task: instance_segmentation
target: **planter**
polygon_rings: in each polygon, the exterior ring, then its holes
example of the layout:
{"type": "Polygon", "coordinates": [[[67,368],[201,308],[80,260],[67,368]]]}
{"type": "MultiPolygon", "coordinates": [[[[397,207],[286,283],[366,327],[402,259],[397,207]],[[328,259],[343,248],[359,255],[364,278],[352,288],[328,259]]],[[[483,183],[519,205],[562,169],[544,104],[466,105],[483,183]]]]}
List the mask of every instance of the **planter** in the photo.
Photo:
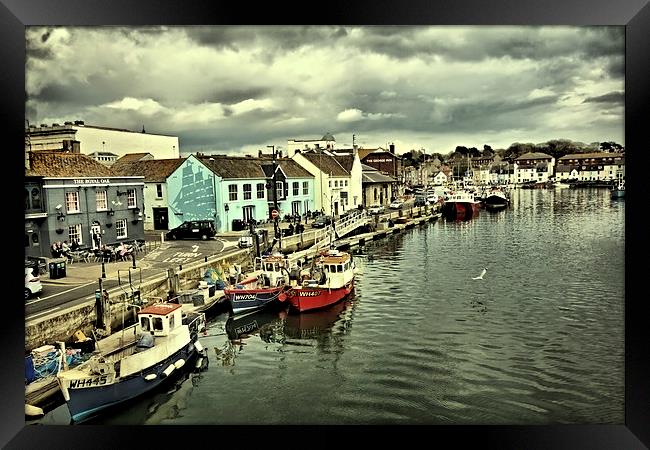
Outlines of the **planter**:
{"type": "Polygon", "coordinates": [[[54,231],[58,234],[62,234],[64,231],[64,229],[60,228],[59,228],[54,231]]]}
{"type": "Polygon", "coordinates": [[[111,228],[113,224],[111,223],[107,223],[105,224],[106,228],[111,228]]]}

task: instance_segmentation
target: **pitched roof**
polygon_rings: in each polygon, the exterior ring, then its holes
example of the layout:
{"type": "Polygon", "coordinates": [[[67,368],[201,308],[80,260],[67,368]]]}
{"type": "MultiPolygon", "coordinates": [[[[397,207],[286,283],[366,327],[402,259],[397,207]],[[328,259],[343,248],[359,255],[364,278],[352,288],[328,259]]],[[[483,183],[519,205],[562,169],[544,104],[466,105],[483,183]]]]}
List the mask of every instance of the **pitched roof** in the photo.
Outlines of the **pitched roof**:
{"type": "Polygon", "coordinates": [[[291,159],[283,159],[278,162],[280,166],[288,178],[313,178],[313,175],[301,166],[295,161],[291,159]]]}
{"type": "Polygon", "coordinates": [[[151,153],[144,152],[142,153],[128,153],[117,159],[116,163],[121,162],[126,162],[137,161],[141,160],[148,155],[150,155],[153,159],[153,155],[151,155],[151,153]]]}
{"type": "Polygon", "coordinates": [[[620,158],[625,156],[619,153],[597,152],[592,153],[568,154],[558,159],[560,160],[579,159],[596,158],[620,158]]]}
{"type": "Polygon", "coordinates": [[[528,152],[516,158],[515,160],[539,159],[551,159],[552,157],[553,156],[544,153],[536,152],[528,152]]]}
{"type": "Polygon", "coordinates": [[[40,151],[36,152],[30,152],[30,169],[26,169],[25,176],[56,177],[106,177],[115,176],[111,169],[100,163],[94,159],[84,154],[52,151],[40,151]]]}
{"type": "Polygon", "coordinates": [[[227,179],[265,179],[266,175],[261,166],[259,158],[245,157],[237,157],[221,155],[196,156],[200,161],[216,174],[222,178],[227,179]]]}
{"type": "MultiPolygon", "coordinates": [[[[262,158],[244,157],[238,157],[218,155],[211,156],[202,156],[196,157],[216,174],[225,179],[235,179],[239,178],[246,179],[263,179],[272,176],[272,158],[267,156],[262,158]]],[[[291,159],[287,158],[277,160],[278,165],[288,178],[313,178],[312,174],[291,159]]]]}
{"type": "Polygon", "coordinates": [[[397,181],[389,176],[385,175],[378,171],[364,171],[362,174],[362,183],[392,183],[397,181]]]}
{"type": "Polygon", "coordinates": [[[165,182],[168,177],[187,159],[185,158],[174,158],[172,159],[156,159],[136,161],[130,161],[122,162],[121,159],[115,162],[111,168],[114,173],[118,175],[129,176],[144,176],[144,182],[165,182]]]}
{"type": "Polygon", "coordinates": [[[351,173],[353,167],[354,159],[354,155],[336,155],[338,156],[334,156],[334,157],[337,161],[346,171],[351,173]]]}
{"type": "Polygon", "coordinates": [[[335,157],[323,152],[304,152],[302,155],[324,173],[334,176],[349,176],[350,172],[337,161],[337,158],[349,158],[344,156],[335,157]]]}

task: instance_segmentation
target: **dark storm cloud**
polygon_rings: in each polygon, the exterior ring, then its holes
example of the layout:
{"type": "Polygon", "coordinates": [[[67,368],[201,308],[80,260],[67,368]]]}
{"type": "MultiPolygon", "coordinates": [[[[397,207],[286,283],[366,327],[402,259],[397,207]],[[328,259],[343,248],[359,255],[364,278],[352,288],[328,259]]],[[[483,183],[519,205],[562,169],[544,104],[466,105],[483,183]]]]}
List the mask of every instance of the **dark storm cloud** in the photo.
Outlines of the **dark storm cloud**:
{"type": "Polygon", "coordinates": [[[212,94],[210,94],[206,97],[206,101],[213,102],[231,104],[237,103],[249,99],[262,98],[271,92],[271,89],[264,87],[257,87],[259,88],[236,89],[228,89],[218,90],[212,94]]]}
{"type": "Polygon", "coordinates": [[[624,104],[625,96],[624,92],[614,91],[603,95],[594,97],[590,97],[584,100],[583,103],[617,103],[624,104]]]}
{"type": "Polygon", "coordinates": [[[258,45],[268,47],[278,51],[289,51],[310,44],[326,42],[330,43],[334,40],[344,38],[348,33],[344,27],[301,26],[297,27],[271,26],[226,26],[208,27],[198,26],[187,29],[187,36],[201,45],[238,51],[252,45],[258,45]]]}

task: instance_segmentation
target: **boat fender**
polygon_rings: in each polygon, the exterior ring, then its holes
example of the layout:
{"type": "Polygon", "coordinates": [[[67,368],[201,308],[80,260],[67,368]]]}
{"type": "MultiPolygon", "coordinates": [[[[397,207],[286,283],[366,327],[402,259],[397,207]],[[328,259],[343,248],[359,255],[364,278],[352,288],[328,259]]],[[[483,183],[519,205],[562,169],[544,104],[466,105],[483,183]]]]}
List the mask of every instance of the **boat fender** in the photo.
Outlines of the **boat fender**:
{"type": "Polygon", "coordinates": [[[195,368],[200,368],[203,362],[203,357],[200,357],[197,361],[195,365],[195,368]]]}
{"type": "Polygon", "coordinates": [[[185,360],[184,359],[180,359],[174,363],[174,365],[176,369],[180,369],[185,364],[185,360]]]}
{"type": "Polygon", "coordinates": [[[172,372],[175,368],[174,364],[170,364],[162,373],[164,376],[168,377],[172,372]]]}
{"type": "Polygon", "coordinates": [[[154,373],[152,373],[147,375],[143,378],[147,381],[151,381],[157,378],[157,375],[154,373]]]}
{"type": "Polygon", "coordinates": [[[29,404],[25,404],[25,415],[33,417],[38,416],[43,416],[44,412],[42,408],[34,406],[29,404]]]}
{"type": "Polygon", "coordinates": [[[195,347],[198,352],[201,352],[203,349],[203,347],[201,343],[197,340],[194,344],[195,347]]]}

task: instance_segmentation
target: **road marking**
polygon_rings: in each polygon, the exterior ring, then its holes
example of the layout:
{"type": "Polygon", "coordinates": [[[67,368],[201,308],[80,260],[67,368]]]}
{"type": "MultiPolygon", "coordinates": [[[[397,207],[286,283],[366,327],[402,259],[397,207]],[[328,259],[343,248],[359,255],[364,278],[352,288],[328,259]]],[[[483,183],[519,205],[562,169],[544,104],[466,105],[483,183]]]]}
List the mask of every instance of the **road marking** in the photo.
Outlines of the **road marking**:
{"type": "Polygon", "coordinates": [[[192,248],[193,248],[193,252],[196,253],[198,251],[199,247],[198,245],[193,245],[192,248]]]}
{"type": "Polygon", "coordinates": [[[38,316],[42,315],[49,314],[54,311],[60,309],[60,307],[56,307],[49,309],[49,310],[34,314],[33,314],[26,318],[27,319],[31,319],[38,316]]]}
{"type": "Polygon", "coordinates": [[[24,304],[29,305],[37,303],[41,301],[49,299],[75,290],[95,283],[94,280],[93,282],[89,282],[85,284],[77,286],[68,290],[60,292],[56,294],[46,297],[40,297],[36,300],[31,301],[24,304]]]}

